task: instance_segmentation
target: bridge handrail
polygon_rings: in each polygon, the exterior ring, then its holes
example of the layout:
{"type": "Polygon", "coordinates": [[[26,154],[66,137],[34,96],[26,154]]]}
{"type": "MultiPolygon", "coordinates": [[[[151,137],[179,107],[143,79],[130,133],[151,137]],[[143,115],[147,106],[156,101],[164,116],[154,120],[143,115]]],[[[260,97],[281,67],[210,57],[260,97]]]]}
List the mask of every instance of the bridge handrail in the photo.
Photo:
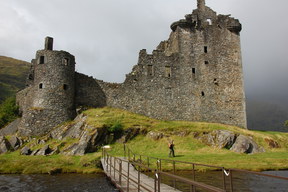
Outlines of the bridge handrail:
{"type": "Polygon", "coordinates": [[[234,171],[248,173],[257,175],[269,177],[274,178],[285,180],[288,180],[288,177],[286,177],[274,175],[267,174],[258,172],[251,171],[238,169],[229,169],[229,171],[234,171]]]}
{"type": "MultiPolygon", "coordinates": [[[[156,192],[160,192],[160,189],[161,175],[164,175],[176,180],[190,185],[190,186],[195,189],[193,190],[194,192],[196,188],[193,187],[198,187],[202,189],[207,190],[211,192],[223,192],[227,191],[213,186],[212,186],[199,182],[194,181],[189,179],[178,176],[164,172],[157,169],[154,169],[137,162],[124,159],[113,156],[107,152],[108,151],[103,150],[103,160],[107,162],[107,166],[110,165],[110,166],[110,172],[112,167],[114,171],[114,178],[115,176],[115,171],[120,175],[124,177],[128,180],[133,182],[134,184],[138,185],[138,191],[139,191],[141,187],[145,189],[150,192],[156,192]],[[130,178],[129,174],[129,170],[127,175],[123,174],[123,171],[118,170],[115,164],[116,161],[119,161],[121,165],[123,161],[124,162],[125,162],[134,166],[138,173],[142,171],[140,170],[143,168],[150,171],[150,172],[154,173],[155,184],[154,189],[154,191],[152,186],[152,191],[149,189],[144,185],[142,185],[140,181],[138,175],[138,180],[134,176],[134,179],[130,178]],[[112,157],[114,158],[114,166],[110,159],[110,164],[108,159],[111,158],[112,157]],[[157,180],[157,184],[156,186],[156,182],[157,180]],[[138,166],[138,171],[137,169],[138,166]]],[[[120,170],[120,165],[119,168],[120,170]]]]}
{"type": "MultiPolygon", "coordinates": [[[[193,165],[193,175],[195,181],[195,166],[201,166],[219,169],[220,170],[222,170],[223,180],[223,190],[226,190],[226,181],[225,176],[229,176],[230,190],[233,192],[233,179],[232,172],[239,172],[257,175],[265,177],[275,178],[277,179],[288,180],[288,177],[279,176],[262,173],[258,172],[245,170],[237,169],[233,169],[231,168],[227,169],[224,167],[209,165],[197,163],[181,161],[177,160],[167,159],[158,158],[145,155],[138,154],[133,152],[129,147],[124,144],[124,152],[126,157],[126,148],[128,151],[128,160],[130,160],[130,153],[133,154],[133,161],[135,161],[135,156],[137,156],[144,157],[148,158],[148,168],[149,166],[149,158],[152,159],[157,159],[155,160],[159,161],[159,166],[157,163],[157,168],[159,168],[159,171],[162,171],[162,167],[161,165],[162,161],[174,162],[173,163],[173,171],[174,175],[176,171],[175,164],[176,163],[180,163],[193,165]]],[[[162,172],[162,173],[167,174],[169,173],[162,172]]]]}
{"type": "Polygon", "coordinates": [[[220,188],[209,185],[199,182],[195,181],[185,178],[175,175],[165,172],[160,172],[160,174],[168,176],[174,179],[177,179],[178,180],[194,186],[203,188],[204,189],[209,190],[213,192],[226,192],[226,190],[220,189],[220,188]]]}

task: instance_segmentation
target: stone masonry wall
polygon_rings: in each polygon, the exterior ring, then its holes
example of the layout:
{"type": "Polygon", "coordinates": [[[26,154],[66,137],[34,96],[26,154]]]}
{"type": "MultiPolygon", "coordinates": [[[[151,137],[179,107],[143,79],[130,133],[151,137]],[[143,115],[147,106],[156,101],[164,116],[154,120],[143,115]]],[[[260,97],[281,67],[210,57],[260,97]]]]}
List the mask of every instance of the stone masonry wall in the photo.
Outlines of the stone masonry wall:
{"type": "Polygon", "coordinates": [[[113,84],[102,82],[99,83],[106,95],[108,106],[120,108],[152,117],[160,119],[216,122],[221,123],[240,126],[246,128],[246,116],[240,41],[241,24],[236,20],[228,16],[218,15],[208,7],[205,6],[200,9],[194,10],[192,14],[186,15],[186,19],[176,22],[171,25],[172,32],[168,40],[160,43],[156,50],[151,54],[147,54],[145,50],[140,51],[138,65],[134,66],[132,72],[127,77],[123,84],[113,84]]]}
{"type": "Polygon", "coordinates": [[[76,116],[76,111],[74,97],[75,99],[75,60],[74,56],[64,51],[55,51],[47,49],[43,50],[37,51],[36,56],[32,63],[31,72],[28,77],[29,81],[28,87],[17,94],[17,102],[20,106],[20,110],[22,111],[22,117],[18,127],[20,135],[41,135],[60,123],[72,119],[76,116]]]}
{"type": "Polygon", "coordinates": [[[95,79],[86,75],[82,74],[76,72],[75,75],[76,90],[75,95],[75,102],[76,106],[82,106],[101,107],[106,106],[106,96],[105,94],[95,79]]]}

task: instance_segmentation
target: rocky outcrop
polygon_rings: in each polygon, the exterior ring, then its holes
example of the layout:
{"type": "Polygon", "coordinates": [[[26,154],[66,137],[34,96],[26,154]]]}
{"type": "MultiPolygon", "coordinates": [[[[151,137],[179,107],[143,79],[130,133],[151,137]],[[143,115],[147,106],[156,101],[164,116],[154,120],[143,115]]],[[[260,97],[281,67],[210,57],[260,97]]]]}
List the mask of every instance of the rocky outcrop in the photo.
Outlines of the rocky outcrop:
{"type": "Polygon", "coordinates": [[[5,153],[9,151],[10,149],[11,151],[11,146],[7,139],[3,136],[0,136],[0,154],[3,153],[5,153]]]}
{"type": "Polygon", "coordinates": [[[125,143],[130,140],[137,136],[139,134],[140,134],[141,129],[139,128],[127,128],[129,129],[125,130],[121,138],[116,141],[119,143],[125,143]]]}
{"type": "Polygon", "coordinates": [[[40,149],[37,153],[36,155],[40,155],[44,156],[50,154],[53,150],[48,146],[50,145],[46,145],[40,149]]]}
{"type": "Polygon", "coordinates": [[[26,146],[22,148],[20,152],[21,155],[30,155],[32,153],[31,149],[27,146],[26,146]]]}
{"type": "Polygon", "coordinates": [[[11,146],[14,150],[16,150],[22,146],[23,142],[22,140],[14,135],[9,139],[9,142],[11,146]]]}
{"type": "Polygon", "coordinates": [[[265,152],[264,148],[263,147],[259,147],[255,141],[250,137],[242,135],[239,135],[236,140],[232,147],[231,146],[230,150],[239,153],[244,153],[251,154],[256,153],[265,152]]]}
{"type": "Polygon", "coordinates": [[[103,145],[109,144],[114,142],[125,143],[140,134],[147,134],[147,130],[142,130],[141,128],[136,126],[127,129],[121,132],[117,132],[116,134],[108,132],[109,126],[108,128],[106,124],[101,127],[94,127],[86,123],[87,118],[84,114],[80,114],[73,121],[66,124],[60,125],[45,135],[38,139],[34,138],[27,137],[24,139],[14,136],[10,136],[8,141],[4,136],[0,137],[0,154],[10,151],[16,150],[20,148],[25,144],[25,145],[20,151],[20,155],[51,155],[55,154],[72,155],[83,155],[86,153],[98,151],[103,145]]]}
{"type": "Polygon", "coordinates": [[[4,136],[11,135],[15,134],[18,130],[18,125],[21,119],[19,118],[15,120],[5,127],[1,129],[0,130],[0,136],[4,136]]]}
{"type": "Polygon", "coordinates": [[[150,131],[149,133],[148,131],[147,137],[148,137],[154,140],[158,140],[163,138],[164,136],[164,134],[160,132],[150,131]]]}
{"type": "Polygon", "coordinates": [[[196,138],[200,140],[204,143],[208,145],[213,147],[230,149],[232,151],[239,153],[245,153],[249,154],[265,152],[264,148],[259,146],[253,139],[252,137],[245,136],[240,134],[240,135],[228,130],[215,130],[209,133],[205,133],[201,136],[196,135],[196,138]]]}
{"type": "Polygon", "coordinates": [[[267,138],[264,139],[267,144],[268,144],[270,148],[279,148],[282,147],[278,144],[279,143],[271,139],[267,138]]]}
{"type": "Polygon", "coordinates": [[[234,143],[236,138],[236,134],[231,131],[225,130],[217,130],[213,131],[211,133],[205,134],[199,138],[201,141],[210,146],[216,147],[219,148],[225,148],[229,149],[234,143]]]}

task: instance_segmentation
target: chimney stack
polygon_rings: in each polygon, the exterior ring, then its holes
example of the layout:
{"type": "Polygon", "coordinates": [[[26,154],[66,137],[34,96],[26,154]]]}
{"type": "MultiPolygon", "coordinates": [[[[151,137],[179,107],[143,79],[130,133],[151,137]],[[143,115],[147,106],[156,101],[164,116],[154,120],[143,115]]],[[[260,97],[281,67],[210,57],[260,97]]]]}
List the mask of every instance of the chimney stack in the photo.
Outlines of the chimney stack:
{"type": "Polygon", "coordinates": [[[205,0],[197,0],[197,8],[202,11],[204,11],[205,7],[205,0]]]}
{"type": "Polygon", "coordinates": [[[45,50],[53,50],[53,38],[51,37],[46,37],[45,40],[45,50]]]}

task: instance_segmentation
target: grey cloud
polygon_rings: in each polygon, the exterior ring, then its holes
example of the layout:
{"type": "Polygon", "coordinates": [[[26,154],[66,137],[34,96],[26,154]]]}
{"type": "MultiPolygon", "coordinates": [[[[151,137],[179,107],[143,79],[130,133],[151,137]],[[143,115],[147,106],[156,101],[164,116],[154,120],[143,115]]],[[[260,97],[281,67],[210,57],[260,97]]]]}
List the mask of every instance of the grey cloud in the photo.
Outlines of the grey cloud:
{"type": "MultiPolygon", "coordinates": [[[[0,54],[30,61],[34,56],[36,50],[43,48],[44,37],[49,35],[55,38],[55,49],[66,50],[76,57],[78,71],[107,81],[120,82],[124,80],[125,74],[129,73],[133,65],[137,64],[138,50],[145,48],[150,52],[157,46],[160,41],[168,38],[170,31],[170,24],[174,21],[179,20],[196,8],[196,0],[147,0],[143,1],[131,0],[83,0],[70,1],[66,0],[8,0],[10,1],[0,0],[1,4],[0,11],[0,25],[1,29],[0,36],[0,54]]],[[[267,0],[206,0],[206,4],[220,14],[230,14],[234,17],[239,19],[243,26],[241,36],[246,90],[249,94],[255,92],[266,94],[276,93],[288,96],[287,86],[288,78],[287,74],[288,55],[286,46],[287,42],[288,26],[285,20],[288,15],[286,9],[288,4],[287,0],[279,0],[275,1],[267,0]]]]}

